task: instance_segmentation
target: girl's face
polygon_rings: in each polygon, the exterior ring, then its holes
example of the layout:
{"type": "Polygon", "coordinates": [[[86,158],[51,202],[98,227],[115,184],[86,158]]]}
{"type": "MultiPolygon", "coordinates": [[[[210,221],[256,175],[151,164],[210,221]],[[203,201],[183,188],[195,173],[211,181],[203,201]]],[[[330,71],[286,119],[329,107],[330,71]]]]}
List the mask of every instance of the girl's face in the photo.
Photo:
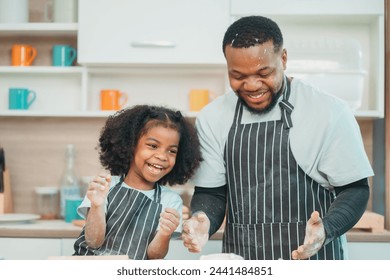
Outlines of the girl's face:
{"type": "Polygon", "coordinates": [[[175,164],[178,150],[180,137],[178,131],[171,128],[160,126],[156,126],[148,129],[146,133],[139,138],[134,154],[134,158],[130,165],[130,169],[125,180],[128,185],[140,189],[149,190],[154,188],[154,183],[158,181],[172,170],[175,164]]]}

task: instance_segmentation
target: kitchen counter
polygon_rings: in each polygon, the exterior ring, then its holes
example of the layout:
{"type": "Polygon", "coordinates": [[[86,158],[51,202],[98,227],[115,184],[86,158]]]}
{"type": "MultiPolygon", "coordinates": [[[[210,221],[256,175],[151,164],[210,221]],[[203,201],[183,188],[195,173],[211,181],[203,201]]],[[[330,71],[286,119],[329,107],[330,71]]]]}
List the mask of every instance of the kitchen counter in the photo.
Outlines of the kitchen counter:
{"type": "Polygon", "coordinates": [[[369,232],[361,230],[357,230],[353,229],[348,232],[347,233],[347,238],[348,242],[390,242],[390,231],[385,230],[382,232],[369,232]]]}
{"type": "Polygon", "coordinates": [[[81,231],[82,227],[73,225],[72,223],[67,223],[63,220],[37,220],[29,222],[21,223],[6,223],[0,224],[0,237],[26,237],[49,238],[77,238],[81,231]]]}
{"type": "MultiPolygon", "coordinates": [[[[80,233],[82,228],[81,226],[77,226],[71,223],[67,223],[63,220],[37,220],[32,222],[22,223],[6,223],[0,224],[0,237],[6,237],[51,238],[77,238],[80,233]]],[[[390,242],[390,231],[386,231],[374,233],[357,230],[352,230],[347,233],[347,238],[349,242],[390,242]]],[[[213,240],[221,240],[223,235],[223,230],[220,230],[209,239],[213,240]]]]}

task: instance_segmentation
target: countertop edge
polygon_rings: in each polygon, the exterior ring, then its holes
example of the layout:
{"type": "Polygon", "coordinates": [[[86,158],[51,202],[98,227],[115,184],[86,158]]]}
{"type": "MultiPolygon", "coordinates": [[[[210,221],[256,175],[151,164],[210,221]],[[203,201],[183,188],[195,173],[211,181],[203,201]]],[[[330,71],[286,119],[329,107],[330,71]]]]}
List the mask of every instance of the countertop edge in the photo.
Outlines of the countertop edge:
{"type": "MultiPolygon", "coordinates": [[[[346,233],[347,241],[350,242],[390,242],[390,231],[384,230],[386,231],[380,232],[371,232],[356,230],[352,230],[346,233]]],[[[220,230],[210,237],[210,240],[221,240],[223,237],[223,230],[220,230]]]]}
{"type": "MultiPolygon", "coordinates": [[[[71,223],[67,223],[62,220],[53,220],[49,221],[37,221],[32,223],[9,225],[0,225],[0,238],[41,238],[77,238],[82,230],[82,226],[76,226],[71,223]]],[[[369,232],[361,230],[356,230],[354,229],[346,233],[347,241],[350,242],[390,242],[390,231],[385,230],[380,232],[369,232]]],[[[223,236],[223,229],[221,229],[209,238],[211,240],[222,240],[223,236]]]]}
{"type": "Polygon", "coordinates": [[[0,228],[0,238],[6,237],[11,238],[77,238],[79,235],[81,231],[76,233],[76,232],[72,231],[54,230],[39,230],[41,229],[27,230],[3,229],[0,228]]]}
{"type": "Polygon", "coordinates": [[[347,231],[346,237],[347,235],[347,241],[350,242],[390,242],[390,231],[385,230],[381,232],[368,232],[356,230],[352,230],[348,232],[347,231]]]}

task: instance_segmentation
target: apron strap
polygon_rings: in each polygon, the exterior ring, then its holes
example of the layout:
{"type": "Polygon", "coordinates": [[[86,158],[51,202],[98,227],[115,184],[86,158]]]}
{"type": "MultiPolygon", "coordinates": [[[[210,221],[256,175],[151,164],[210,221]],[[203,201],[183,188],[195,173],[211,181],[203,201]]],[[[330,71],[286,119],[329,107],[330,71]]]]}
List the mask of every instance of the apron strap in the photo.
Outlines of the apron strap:
{"type": "Polygon", "coordinates": [[[161,204],[161,189],[160,185],[156,183],[155,186],[154,199],[153,201],[157,203],[161,204]]]}
{"type": "Polygon", "coordinates": [[[286,87],[286,88],[284,92],[282,101],[280,101],[279,105],[281,109],[282,116],[282,120],[287,130],[288,129],[292,127],[293,127],[292,119],[291,118],[291,114],[294,108],[294,107],[288,100],[290,95],[290,91],[291,87],[290,86],[290,82],[287,77],[285,77],[286,87]]]}
{"type": "Polygon", "coordinates": [[[236,104],[235,113],[235,114],[233,119],[235,123],[234,123],[236,126],[242,123],[241,122],[241,121],[243,113],[243,107],[238,97],[236,104]]]}

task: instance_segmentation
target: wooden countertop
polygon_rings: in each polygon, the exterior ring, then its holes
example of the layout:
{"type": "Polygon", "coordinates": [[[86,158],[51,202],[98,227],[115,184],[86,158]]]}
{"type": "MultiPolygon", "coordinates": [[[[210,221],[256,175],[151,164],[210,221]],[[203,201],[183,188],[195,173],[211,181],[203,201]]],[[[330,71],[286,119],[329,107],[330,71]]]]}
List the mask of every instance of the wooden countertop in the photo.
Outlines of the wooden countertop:
{"type": "Polygon", "coordinates": [[[82,228],[71,223],[67,223],[63,220],[38,220],[29,222],[21,223],[4,223],[0,224],[0,237],[10,237],[43,238],[77,238],[80,233],[82,228]]]}
{"type": "MultiPolygon", "coordinates": [[[[0,223],[0,237],[13,237],[36,238],[78,238],[82,228],[71,223],[67,223],[63,220],[37,220],[25,223],[0,223]]],[[[390,231],[386,231],[374,233],[357,230],[352,230],[347,233],[347,240],[350,242],[390,242],[390,231]]],[[[223,230],[220,230],[211,237],[210,240],[221,240],[223,235],[223,230]]]]}
{"type": "Polygon", "coordinates": [[[369,232],[361,230],[357,230],[353,229],[348,232],[347,233],[347,238],[348,242],[390,242],[390,231],[385,230],[382,232],[369,232]]]}

